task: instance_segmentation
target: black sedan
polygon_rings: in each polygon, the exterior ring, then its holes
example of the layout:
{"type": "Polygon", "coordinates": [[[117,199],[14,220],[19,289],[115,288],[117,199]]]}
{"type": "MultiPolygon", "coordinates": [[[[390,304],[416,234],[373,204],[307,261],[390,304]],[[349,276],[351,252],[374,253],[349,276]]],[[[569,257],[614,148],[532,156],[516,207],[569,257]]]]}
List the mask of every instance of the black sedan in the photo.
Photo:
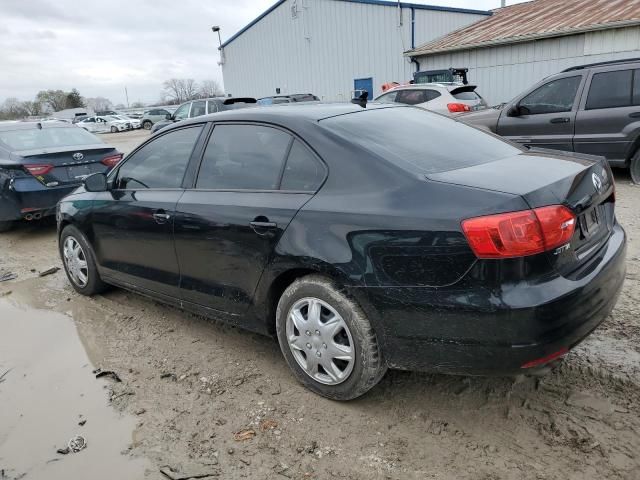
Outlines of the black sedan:
{"type": "Polygon", "coordinates": [[[82,180],[91,174],[98,172],[107,172],[121,160],[122,156],[115,148],[105,144],[94,135],[78,127],[62,122],[8,122],[0,124],[0,232],[9,230],[16,220],[24,219],[29,221],[55,214],[55,207],[58,201],[82,184],[82,180]]]}
{"type": "Polygon", "coordinates": [[[597,158],[528,151],[451,119],[411,107],[383,105],[318,105],[240,110],[196,118],[176,125],[149,139],[107,176],[99,174],[86,178],[85,186],[59,203],[58,219],[60,252],[71,284],[80,293],[91,296],[112,284],[261,333],[277,335],[284,357],[298,379],[314,392],[338,400],[354,399],[374,386],[389,368],[463,374],[514,374],[532,372],[560,359],[604,320],[615,304],[625,275],[626,236],[614,216],[615,194],[611,169],[597,158]]]}

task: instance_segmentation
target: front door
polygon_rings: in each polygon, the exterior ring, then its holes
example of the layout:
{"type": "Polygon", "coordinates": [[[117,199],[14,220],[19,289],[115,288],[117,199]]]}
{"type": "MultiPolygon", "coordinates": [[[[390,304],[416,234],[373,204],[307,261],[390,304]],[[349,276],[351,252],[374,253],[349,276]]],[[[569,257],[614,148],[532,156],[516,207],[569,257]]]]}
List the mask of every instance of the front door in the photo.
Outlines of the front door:
{"type": "Polygon", "coordinates": [[[233,314],[243,313],[249,306],[263,271],[283,232],[299,209],[310,199],[323,178],[324,170],[306,147],[287,132],[272,127],[254,124],[216,125],[206,148],[194,189],[187,190],[177,205],[175,229],[176,250],[181,272],[181,293],[184,301],[233,314]]]}
{"type": "Polygon", "coordinates": [[[577,106],[577,94],[582,81],[582,74],[553,80],[542,85],[516,103],[517,111],[511,112],[507,106],[500,117],[497,130],[498,134],[516,142],[531,146],[569,151],[573,151],[573,139],[577,106]]]}
{"type": "Polygon", "coordinates": [[[109,191],[98,193],[92,211],[92,221],[95,251],[104,276],[131,285],[156,293],[178,297],[179,271],[173,240],[173,229],[176,204],[183,193],[182,184],[186,169],[193,149],[202,129],[201,125],[171,131],[153,139],[127,157],[110,178],[112,187],[109,191]]]}
{"type": "Polygon", "coordinates": [[[368,92],[368,100],[370,101],[374,98],[373,81],[372,76],[367,78],[354,79],[354,98],[360,98],[360,96],[364,91],[368,92]]]}

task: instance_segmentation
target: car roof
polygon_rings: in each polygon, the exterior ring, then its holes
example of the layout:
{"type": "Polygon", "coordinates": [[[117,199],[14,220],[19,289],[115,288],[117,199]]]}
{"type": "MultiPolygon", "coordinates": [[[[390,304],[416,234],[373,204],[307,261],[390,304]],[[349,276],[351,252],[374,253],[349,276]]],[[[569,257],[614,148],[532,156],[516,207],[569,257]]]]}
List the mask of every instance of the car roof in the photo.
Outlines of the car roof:
{"type": "Polygon", "coordinates": [[[413,90],[418,89],[438,89],[443,90],[449,92],[458,88],[467,87],[473,88],[477,88],[477,86],[472,84],[455,83],[451,82],[447,82],[445,83],[426,83],[403,85],[396,86],[391,88],[383,93],[387,93],[392,91],[405,90],[409,89],[413,90]]]}
{"type": "Polygon", "coordinates": [[[0,122],[0,131],[7,131],[28,130],[42,128],[40,129],[61,128],[69,128],[73,126],[69,123],[63,122],[23,122],[19,121],[19,122],[6,123],[0,122]]]}
{"type": "Polygon", "coordinates": [[[304,103],[288,104],[273,106],[264,106],[253,108],[245,108],[225,111],[201,116],[179,122],[173,125],[176,127],[208,121],[241,121],[293,123],[300,120],[317,121],[336,116],[360,112],[364,110],[375,110],[389,108],[412,108],[407,106],[370,102],[364,107],[351,103],[304,103]]]}

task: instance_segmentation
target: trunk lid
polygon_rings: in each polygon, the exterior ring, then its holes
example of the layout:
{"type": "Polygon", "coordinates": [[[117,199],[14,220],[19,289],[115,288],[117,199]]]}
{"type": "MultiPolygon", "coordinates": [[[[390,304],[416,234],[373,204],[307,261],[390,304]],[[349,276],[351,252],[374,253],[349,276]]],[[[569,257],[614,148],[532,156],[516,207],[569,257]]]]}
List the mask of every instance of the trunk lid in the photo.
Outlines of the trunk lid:
{"type": "Polygon", "coordinates": [[[109,167],[101,162],[107,157],[119,154],[113,147],[103,144],[83,145],[75,147],[60,147],[18,151],[14,152],[15,160],[25,167],[36,165],[49,165],[54,168],[42,174],[32,174],[35,178],[47,187],[55,187],[80,185],[83,179],[90,174],[109,171],[109,167]]]}
{"type": "Polygon", "coordinates": [[[577,218],[575,233],[569,243],[546,253],[551,263],[563,275],[572,275],[588,262],[608,240],[614,225],[614,186],[613,175],[607,162],[603,158],[578,154],[566,154],[553,151],[533,150],[515,156],[471,167],[428,175],[430,180],[519,195],[533,208],[554,205],[564,205],[573,211],[577,218]]]}

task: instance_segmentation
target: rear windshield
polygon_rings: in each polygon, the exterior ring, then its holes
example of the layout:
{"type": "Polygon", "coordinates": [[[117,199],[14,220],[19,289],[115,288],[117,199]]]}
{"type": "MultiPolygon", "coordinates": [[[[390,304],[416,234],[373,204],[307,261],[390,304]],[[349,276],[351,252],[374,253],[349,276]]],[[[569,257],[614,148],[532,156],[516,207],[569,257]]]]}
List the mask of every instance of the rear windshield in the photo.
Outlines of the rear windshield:
{"type": "Polygon", "coordinates": [[[103,142],[95,136],[81,128],[73,126],[59,128],[25,129],[6,131],[0,131],[0,142],[6,144],[13,150],[18,150],[16,151],[46,148],[98,144],[103,142]]]}
{"type": "Polygon", "coordinates": [[[401,167],[418,173],[431,174],[478,165],[494,161],[521,153],[520,149],[491,135],[446,117],[413,107],[394,107],[368,110],[329,118],[321,121],[321,125],[347,140],[360,146],[401,167]]]}
{"type": "Polygon", "coordinates": [[[459,100],[479,100],[480,96],[476,93],[473,91],[461,91],[463,92],[459,92],[452,95],[453,97],[459,100]]]}

